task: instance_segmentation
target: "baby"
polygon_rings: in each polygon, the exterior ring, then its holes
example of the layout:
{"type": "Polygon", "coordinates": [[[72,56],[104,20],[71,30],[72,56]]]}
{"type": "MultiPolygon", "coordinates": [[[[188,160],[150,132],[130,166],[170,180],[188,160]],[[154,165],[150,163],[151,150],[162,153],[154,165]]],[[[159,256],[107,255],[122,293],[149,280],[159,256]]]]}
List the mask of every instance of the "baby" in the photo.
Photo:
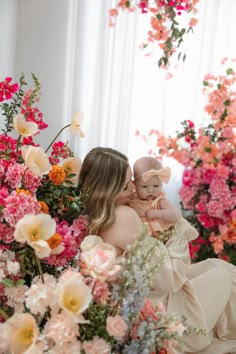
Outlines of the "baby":
{"type": "Polygon", "coordinates": [[[142,157],[137,160],[133,166],[134,182],[136,188],[136,192],[132,197],[128,205],[136,210],[142,220],[143,221],[148,223],[149,229],[153,237],[157,238],[165,243],[175,230],[174,225],[181,217],[179,210],[172,204],[168,200],[162,190],[162,183],[168,183],[170,178],[171,172],[169,167],[162,167],[162,165],[159,161],[152,157],[142,157]]]}

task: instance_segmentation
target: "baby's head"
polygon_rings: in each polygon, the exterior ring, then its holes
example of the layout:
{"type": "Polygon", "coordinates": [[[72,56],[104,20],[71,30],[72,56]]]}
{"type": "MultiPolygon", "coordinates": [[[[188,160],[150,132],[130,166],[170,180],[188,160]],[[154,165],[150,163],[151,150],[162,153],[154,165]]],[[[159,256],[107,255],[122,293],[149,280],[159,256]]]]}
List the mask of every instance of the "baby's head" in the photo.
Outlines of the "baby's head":
{"type": "MultiPolygon", "coordinates": [[[[144,157],[137,159],[133,166],[134,182],[136,188],[136,192],[139,199],[146,200],[152,200],[159,196],[162,190],[162,183],[163,179],[162,177],[163,173],[159,174],[161,169],[163,171],[161,162],[153,157],[144,157]]],[[[164,168],[164,175],[166,171],[168,176],[164,179],[167,184],[170,177],[170,168],[164,168]]]]}

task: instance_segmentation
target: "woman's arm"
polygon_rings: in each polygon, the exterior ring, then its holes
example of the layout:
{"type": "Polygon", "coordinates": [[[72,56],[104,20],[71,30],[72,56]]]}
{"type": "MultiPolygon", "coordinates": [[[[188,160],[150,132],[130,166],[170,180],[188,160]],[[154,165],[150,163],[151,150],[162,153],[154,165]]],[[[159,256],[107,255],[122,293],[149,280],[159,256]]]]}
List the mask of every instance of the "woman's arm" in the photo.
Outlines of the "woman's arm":
{"type": "Polygon", "coordinates": [[[151,209],[146,212],[146,217],[151,220],[157,218],[169,223],[175,223],[180,219],[181,215],[180,211],[171,203],[166,199],[162,199],[159,201],[160,209],[151,209]]]}
{"type": "Polygon", "coordinates": [[[116,208],[116,212],[115,222],[107,229],[102,232],[100,236],[102,237],[104,241],[113,245],[117,250],[117,254],[119,255],[125,251],[128,245],[132,244],[136,241],[136,237],[142,225],[142,223],[136,211],[131,208],[127,206],[121,205],[116,208]]]}

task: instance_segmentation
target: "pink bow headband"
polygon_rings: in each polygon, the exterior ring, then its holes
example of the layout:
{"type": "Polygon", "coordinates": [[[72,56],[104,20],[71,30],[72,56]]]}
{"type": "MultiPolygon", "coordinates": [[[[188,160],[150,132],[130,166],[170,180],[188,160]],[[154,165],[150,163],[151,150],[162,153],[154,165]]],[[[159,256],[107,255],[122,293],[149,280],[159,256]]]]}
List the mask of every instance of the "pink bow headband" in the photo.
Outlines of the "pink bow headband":
{"type": "Polygon", "coordinates": [[[164,167],[159,170],[152,169],[144,173],[140,176],[143,180],[145,182],[154,176],[158,176],[159,179],[163,182],[167,184],[169,182],[171,174],[171,170],[170,167],[164,167]]]}

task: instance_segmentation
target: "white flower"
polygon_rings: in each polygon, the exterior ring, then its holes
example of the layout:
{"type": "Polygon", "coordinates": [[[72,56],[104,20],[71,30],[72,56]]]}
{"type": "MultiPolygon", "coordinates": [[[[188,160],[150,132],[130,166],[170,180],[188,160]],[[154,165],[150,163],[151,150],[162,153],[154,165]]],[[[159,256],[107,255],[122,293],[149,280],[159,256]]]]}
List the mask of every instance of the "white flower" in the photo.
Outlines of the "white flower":
{"type": "Polygon", "coordinates": [[[2,329],[3,329],[2,334],[4,340],[9,348],[11,353],[18,354],[23,354],[28,350],[34,347],[39,331],[36,322],[34,318],[31,314],[27,313],[21,314],[15,314],[11,317],[3,324],[2,329]]]}
{"type": "Polygon", "coordinates": [[[70,178],[66,178],[69,179],[71,181],[73,186],[77,186],[79,177],[79,174],[81,166],[81,162],[79,158],[77,157],[69,157],[63,161],[62,167],[65,169],[68,175],[72,174],[76,175],[70,178]]]}
{"type": "Polygon", "coordinates": [[[54,219],[50,215],[42,213],[37,215],[31,214],[26,215],[21,219],[17,223],[15,227],[14,236],[17,242],[26,242],[34,249],[36,254],[39,258],[43,258],[47,257],[50,253],[51,249],[46,240],[53,236],[56,231],[56,223],[54,219]]]}
{"type": "Polygon", "coordinates": [[[50,163],[47,155],[41,147],[29,146],[23,146],[22,149],[22,155],[25,162],[25,164],[31,171],[33,173],[37,176],[40,177],[49,172],[51,168],[51,164],[50,163]]]}
{"type": "Polygon", "coordinates": [[[78,136],[83,137],[85,136],[83,132],[80,127],[81,126],[81,122],[83,119],[83,113],[80,113],[76,112],[73,117],[72,120],[70,127],[70,132],[76,135],[80,135],[78,136]]]}
{"type": "Polygon", "coordinates": [[[59,284],[58,289],[58,302],[60,306],[69,317],[72,317],[78,323],[83,323],[88,322],[84,318],[82,314],[89,306],[90,302],[92,301],[93,297],[91,293],[91,289],[79,278],[71,277],[59,284]]]}
{"type": "Polygon", "coordinates": [[[34,135],[38,132],[38,127],[37,123],[33,122],[27,122],[22,114],[19,114],[15,116],[13,120],[13,126],[16,131],[21,135],[24,137],[30,137],[34,135]]]}

